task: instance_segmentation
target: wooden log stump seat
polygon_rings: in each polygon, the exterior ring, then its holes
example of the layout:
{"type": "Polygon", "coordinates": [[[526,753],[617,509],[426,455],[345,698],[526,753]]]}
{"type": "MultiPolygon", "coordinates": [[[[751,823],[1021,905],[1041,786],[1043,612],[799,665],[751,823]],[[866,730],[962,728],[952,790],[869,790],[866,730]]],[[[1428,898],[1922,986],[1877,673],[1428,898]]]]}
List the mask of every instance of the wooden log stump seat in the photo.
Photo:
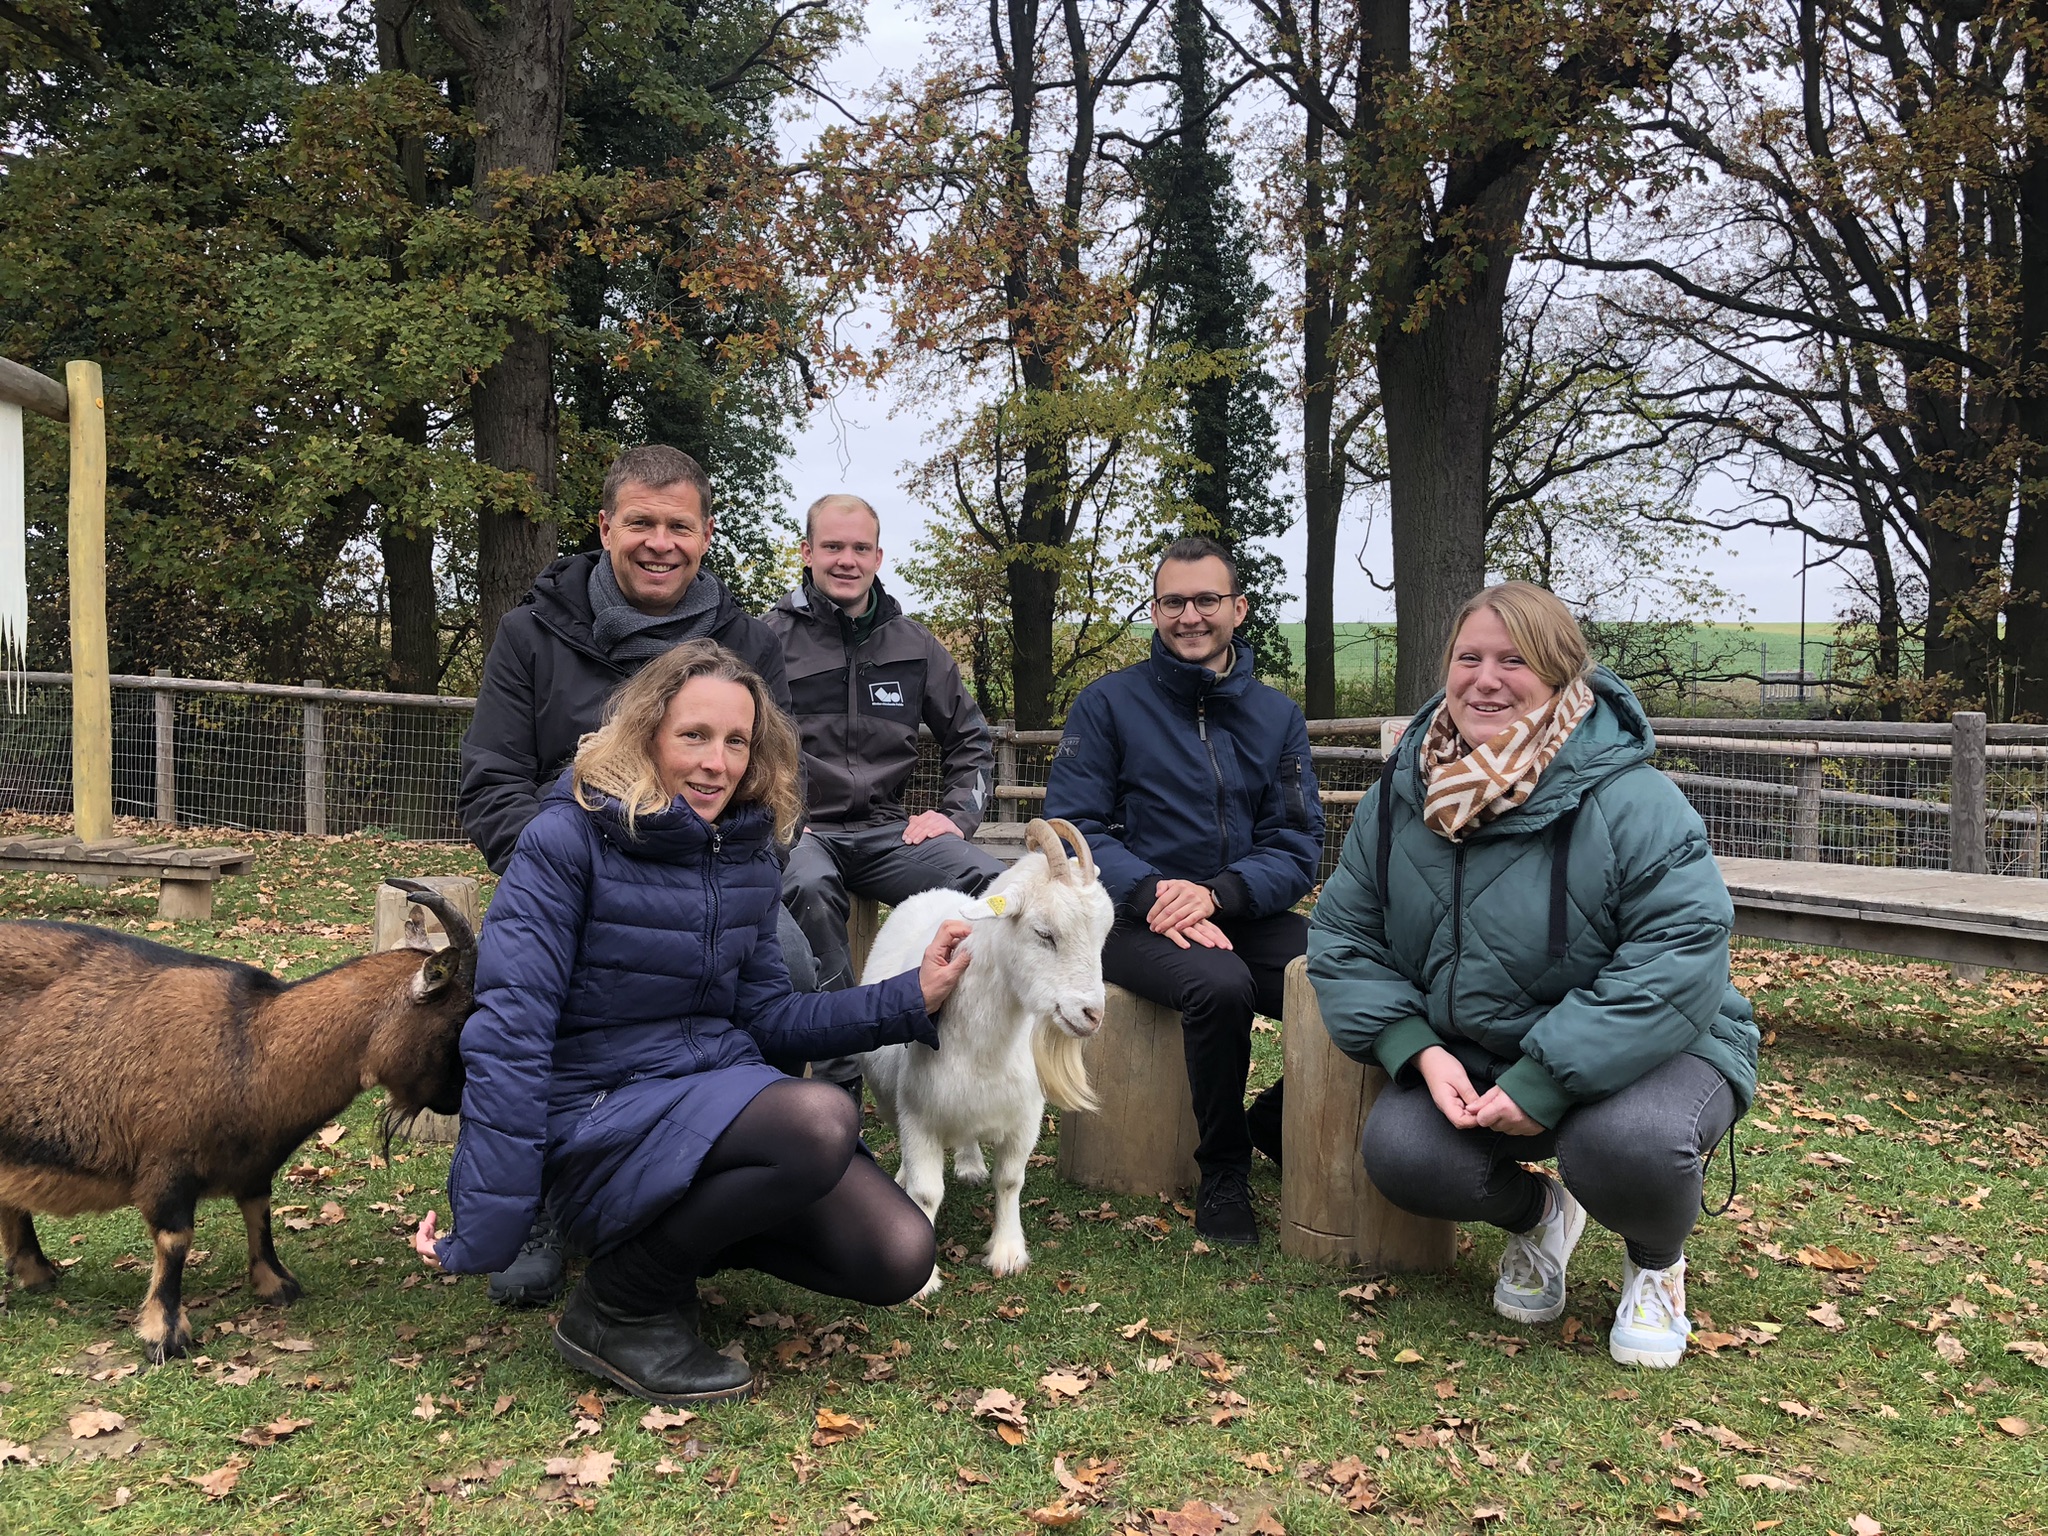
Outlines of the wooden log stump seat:
{"type": "MultiPolygon", "coordinates": [[[[377,888],[373,932],[373,953],[403,947],[442,949],[450,942],[438,918],[424,907],[409,900],[406,891],[386,882],[377,888]]],[[[475,878],[459,876],[422,876],[417,881],[437,891],[460,911],[476,932],[481,926],[479,887],[475,878]]],[[[413,1142],[453,1145],[459,1132],[460,1118],[423,1110],[406,1132],[413,1142]]]]}
{"type": "Polygon", "coordinates": [[[1335,1046],[1323,1025],[1304,956],[1291,963],[1286,972],[1283,1039],[1286,1085],[1282,1130],[1284,1155],[1279,1246],[1290,1255],[1389,1273],[1449,1269],[1456,1253],[1455,1224],[1413,1215],[1386,1201],[1367,1176],[1361,1158],[1361,1134],[1374,1100],[1387,1081],[1383,1071],[1352,1061],[1335,1046]]]}
{"type": "Polygon", "coordinates": [[[1187,1077],[1180,1014],[1110,985],[1102,1027],[1087,1044],[1085,1057],[1089,1081],[1103,1109],[1097,1113],[1063,1112],[1060,1119],[1057,1170],[1062,1178],[1084,1187],[1129,1194],[1169,1194],[1193,1192],[1200,1179],[1193,1153],[1199,1139],[1187,1077]]]}

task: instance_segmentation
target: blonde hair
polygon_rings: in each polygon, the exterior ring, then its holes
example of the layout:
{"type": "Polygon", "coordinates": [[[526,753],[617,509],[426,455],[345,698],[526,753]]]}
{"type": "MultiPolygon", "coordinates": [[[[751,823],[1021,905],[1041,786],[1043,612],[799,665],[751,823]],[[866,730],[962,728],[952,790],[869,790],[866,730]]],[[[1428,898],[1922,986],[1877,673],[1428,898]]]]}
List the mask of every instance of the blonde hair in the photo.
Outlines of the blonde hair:
{"type": "Polygon", "coordinates": [[[749,762],[728,804],[763,804],[772,813],[777,837],[786,842],[793,838],[801,812],[799,780],[800,744],[794,728],[772,698],[763,679],[736,654],[707,639],[681,643],[648,663],[608,699],[600,729],[581,738],[572,768],[572,787],[578,804],[588,811],[598,808],[593,795],[609,795],[622,803],[628,832],[634,831],[638,817],[667,809],[673,798],[661,782],[653,752],[656,735],[674,697],[693,679],[712,678],[741,684],[752,697],[756,715],[749,762]]]}
{"type": "Polygon", "coordinates": [[[1482,608],[1489,608],[1499,617],[1532,673],[1554,690],[1593,671],[1595,662],[1581,629],[1567,606],[1550,591],[1529,582],[1509,581],[1484,588],[1463,603],[1452,623],[1443,658],[1443,677],[1447,683],[1457,651],[1459,636],[1467,620],[1482,608]]]}

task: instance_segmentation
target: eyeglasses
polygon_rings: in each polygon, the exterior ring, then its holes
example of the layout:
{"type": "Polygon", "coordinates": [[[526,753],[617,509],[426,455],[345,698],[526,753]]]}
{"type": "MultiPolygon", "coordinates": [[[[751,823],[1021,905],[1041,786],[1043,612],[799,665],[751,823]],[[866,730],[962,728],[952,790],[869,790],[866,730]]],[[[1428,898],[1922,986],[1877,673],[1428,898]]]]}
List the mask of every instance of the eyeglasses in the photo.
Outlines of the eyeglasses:
{"type": "Polygon", "coordinates": [[[1240,595],[1235,591],[1227,593],[1205,592],[1190,596],[1174,593],[1157,595],[1152,600],[1152,606],[1167,618],[1178,618],[1191,603],[1200,616],[1212,617],[1224,603],[1240,595]]]}

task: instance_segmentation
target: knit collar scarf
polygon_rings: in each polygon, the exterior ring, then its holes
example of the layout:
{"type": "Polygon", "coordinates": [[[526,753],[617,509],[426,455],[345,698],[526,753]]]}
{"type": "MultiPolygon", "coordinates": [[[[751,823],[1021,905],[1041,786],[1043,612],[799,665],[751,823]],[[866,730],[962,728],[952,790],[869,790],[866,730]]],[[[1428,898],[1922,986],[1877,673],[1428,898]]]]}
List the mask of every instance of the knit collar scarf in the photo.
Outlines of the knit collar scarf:
{"type": "Polygon", "coordinates": [[[1419,752],[1426,776],[1424,824],[1453,842],[1527,802],[1539,778],[1592,707],[1595,695],[1584,679],[1575,679],[1531,712],[1517,718],[1484,744],[1468,748],[1451,720],[1448,700],[1436,711],[1419,752]]]}
{"type": "Polygon", "coordinates": [[[675,608],[663,615],[648,615],[629,602],[619,585],[608,552],[600,551],[591,571],[588,586],[594,641],[614,663],[642,663],[682,642],[709,635],[720,605],[721,582],[701,567],[675,608]]]}

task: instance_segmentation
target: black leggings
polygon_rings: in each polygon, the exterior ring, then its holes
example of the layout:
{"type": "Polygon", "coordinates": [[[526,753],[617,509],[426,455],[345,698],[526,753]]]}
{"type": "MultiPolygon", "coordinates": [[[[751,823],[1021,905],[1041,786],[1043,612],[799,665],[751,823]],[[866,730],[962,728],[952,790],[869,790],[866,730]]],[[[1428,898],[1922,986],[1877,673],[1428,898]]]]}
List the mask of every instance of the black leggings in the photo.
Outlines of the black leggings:
{"type": "Polygon", "coordinates": [[[858,1146],[859,1108],[843,1088],[819,1081],[787,1079],[763,1089],[715,1141],[685,1195],[636,1236],[591,1264],[587,1277],[600,1299],[622,1311],[652,1315],[689,1298],[697,1276],[718,1268],[753,1268],[816,1291],[872,1305],[891,1305],[914,1295],[931,1275],[935,1258],[934,1229],[915,1204],[858,1146]]]}

